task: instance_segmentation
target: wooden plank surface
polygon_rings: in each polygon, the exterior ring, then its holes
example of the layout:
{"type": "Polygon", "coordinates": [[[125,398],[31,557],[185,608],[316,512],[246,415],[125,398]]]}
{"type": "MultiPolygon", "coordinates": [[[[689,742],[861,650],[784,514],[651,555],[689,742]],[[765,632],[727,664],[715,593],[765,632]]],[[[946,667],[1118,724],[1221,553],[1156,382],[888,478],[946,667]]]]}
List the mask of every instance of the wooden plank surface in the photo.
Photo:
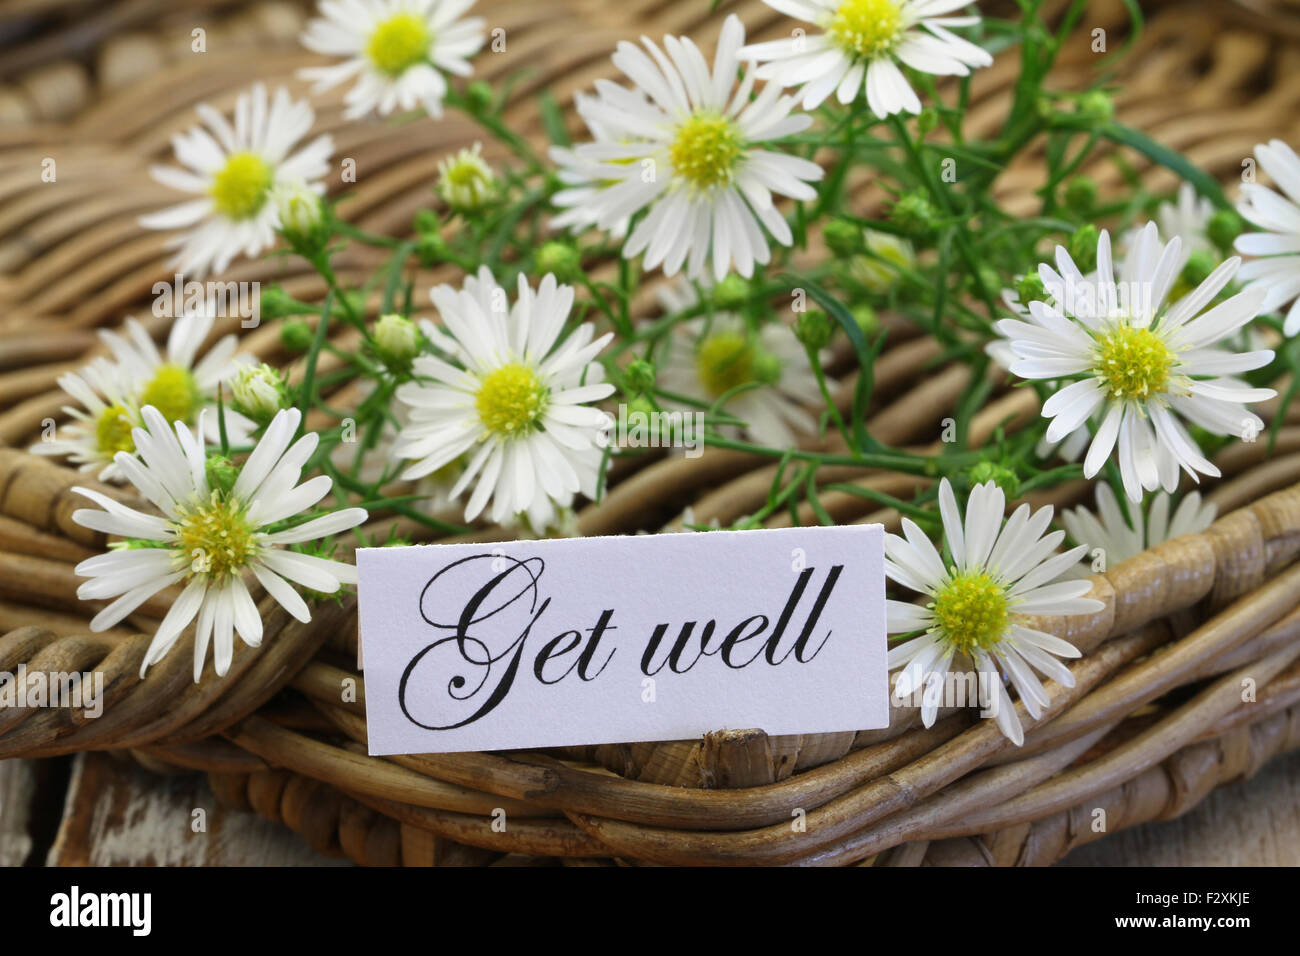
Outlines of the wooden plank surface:
{"type": "Polygon", "coordinates": [[[1217,789],[1182,818],[1129,828],[1070,853],[1059,865],[1076,866],[1300,866],[1300,752],[1293,752],[1268,763],[1254,778],[1217,789]]]}
{"type": "Polygon", "coordinates": [[[150,773],[135,765],[100,753],[84,753],[75,757],[61,824],[47,859],[47,865],[100,866],[154,865],[253,866],[346,865],[347,861],[321,856],[288,828],[277,826],[252,813],[231,809],[218,803],[203,774],[164,776],[150,773]]]}

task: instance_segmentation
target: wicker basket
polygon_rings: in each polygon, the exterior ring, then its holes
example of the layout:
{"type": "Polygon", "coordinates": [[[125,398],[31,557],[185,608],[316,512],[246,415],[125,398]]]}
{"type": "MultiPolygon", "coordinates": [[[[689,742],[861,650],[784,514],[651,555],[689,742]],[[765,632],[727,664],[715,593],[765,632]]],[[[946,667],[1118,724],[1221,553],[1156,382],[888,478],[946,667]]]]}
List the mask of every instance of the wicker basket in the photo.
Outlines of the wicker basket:
{"type": "MultiPolygon", "coordinates": [[[[355,604],[321,606],[306,626],[267,604],[262,648],[238,646],[228,675],[192,684],[189,652],[179,648],[139,679],[140,661],[168,601],[161,595],[116,629],[92,636],[72,566],[105,542],[70,520],[82,476],[23,451],[65,402],[54,381],[100,348],[93,330],[132,312],[145,319],[152,283],[170,278],[161,236],[139,229],[135,217],[165,202],[144,172],[203,99],[227,109],[251,73],[298,88],[292,74],[312,60],[294,41],[306,9],[291,3],[123,4],[82,32],[70,30],[80,4],[30,2],[31,18],[0,71],[0,447],[0,601],[0,671],[103,671],[105,715],[94,721],[73,710],[0,709],[0,757],[38,757],[84,750],[127,750],[148,767],[206,770],[219,797],[295,828],[315,847],[373,865],[460,862],[511,852],[576,862],[690,864],[1044,864],[1115,829],[1182,813],[1215,787],[1250,774],[1300,742],[1300,422],[1283,424],[1276,444],[1237,444],[1216,460],[1224,475],[1207,490],[1222,517],[1204,533],[1177,538],[1093,578],[1104,612],[1051,625],[1084,651],[1073,688],[1051,687],[1052,706],[1035,722],[1019,707],[1026,745],[1013,748],[991,723],[954,710],[925,730],[915,709],[896,708],[887,731],[775,738],[758,731],[715,733],[700,740],[504,753],[367,757],[363,683],[355,670],[355,604]],[[208,31],[207,53],[191,53],[188,30],[200,21],[208,31]],[[58,160],[57,183],[36,186],[44,157],[58,160]]],[[[1300,138],[1300,86],[1285,84],[1300,60],[1297,20],[1274,20],[1266,33],[1248,17],[1269,5],[1189,2],[1146,3],[1151,20],[1117,76],[1120,116],[1227,179],[1261,139],[1300,138]]],[[[479,73],[492,78],[530,69],[507,112],[514,129],[542,137],[531,91],[548,84],[561,102],[609,71],[607,52],[623,36],[695,31],[707,16],[704,2],[546,0],[479,4],[510,36],[507,52],[479,58],[479,73]]],[[[616,468],[606,500],[579,515],[584,534],[671,529],[689,504],[697,521],[731,521],[763,503],[775,469],[768,459],[714,449],[697,459],[640,459],[616,468]]],[[[343,123],[339,99],[319,101],[319,122],[362,173],[340,212],[373,232],[406,233],[442,154],[476,138],[466,122],[343,123]]],[[[868,430],[889,445],[927,448],[973,372],[941,361],[938,346],[899,323],[877,367],[868,430]]],[[[991,401],[970,428],[974,446],[1039,414],[1034,393],[995,378],[991,401]]],[[[1005,57],[976,79],[970,122],[985,132],[998,128],[1017,66],[1005,57]]],[[[300,300],[323,296],[321,281],[292,259],[237,264],[227,278],[278,282],[300,300]]],[[[907,496],[922,479],[845,467],[823,469],[818,478],[907,496]]],[[[838,522],[897,522],[899,516],[852,494],[826,492],[821,501],[838,522]]],[[[1010,208],[1031,207],[1037,172],[1032,155],[1000,179],[1010,208]]],[[[1065,52],[1054,82],[1069,87],[1096,65],[1085,38],[1065,52]]],[[[757,0],[730,3],[754,34],[776,35],[781,19],[757,0]]],[[[1124,33],[1126,20],[1120,0],[1092,4],[1085,27],[1124,33]]],[[[272,326],[242,334],[243,348],[288,364],[272,326]]],[[[1083,481],[1031,496],[1034,504],[1071,505],[1091,493],[1083,481]]],[[[852,186],[855,209],[876,210],[884,194],[864,177],[852,186]]],[[[345,281],[375,265],[362,249],[337,263],[345,281]]],[[[839,403],[848,410],[856,372],[842,355],[839,403]]],[[[1121,174],[1100,160],[1089,172],[1104,188],[1121,174]]],[[[417,288],[453,277],[430,270],[416,277],[417,288]]],[[[1171,188],[1172,176],[1155,170],[1152,188],[1171,188]]],[[[337,332],[337,345],[355,346],[352,332],[337,332]]]]}

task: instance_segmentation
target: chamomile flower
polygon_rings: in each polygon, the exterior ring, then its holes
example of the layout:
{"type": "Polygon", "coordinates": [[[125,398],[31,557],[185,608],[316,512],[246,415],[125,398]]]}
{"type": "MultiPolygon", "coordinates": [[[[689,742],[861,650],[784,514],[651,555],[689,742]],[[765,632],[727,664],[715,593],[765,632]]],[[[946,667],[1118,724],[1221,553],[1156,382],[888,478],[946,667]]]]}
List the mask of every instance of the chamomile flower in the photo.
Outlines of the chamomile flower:
{"type": "Polygon", "coordinates": [[[267,530],[303,513],[331,490],[331,479],[321,475],[299,484],[302,468],[315,450],[319,437],[311,431],[294,442],[302,417],[295,408],[278,414],[236,475],[225,469],[210,469],[204,442],[182,424],[170,425],[158,410],[149,405],[142,410],[144,426],[134,430],[133,442],[141,458],[119,452],[116,462],[129,481],[160,513],[147,515],[88,488],[73,489],[103,508],[75,510],[73,520],[85,527],[127,539],[133,544],[80,562],[74,571],[88,580],[77,589],[82,600],[114,599],[90,622],[93,632],[114,626],[156,593],[176,583],[185,586],[159,625],[142,663],[141,674],[164,657],[195,619],[194,680],[199,681],[209,645],[213,645],[216,674],[225,675],[231,663],[235,633],[250,647],[261,644],[263,623],[246,579],[251,577],[296,620],[310,621],[310,610],[290,582],[320,593],[335,593],[341,585],[357,582],[354,566],[285,549],[284,545],[313,541],[350,529],[366,519],[366,510],[348,507],[281,530],[267,530]]]}
{"type": "Polygon", "coordinates": [[[1133,522],[1126,520],[1110,484],[1100,483],[1095,492],[1096,506],[1095,513],[1083,507],[1062,511],[1061,520],[1071,539],[1087,548],[1083,559],[1088,562],[1095,549],[1102,549],[1107,567],[1111,567],[1165,541],[1187,534],[1203,531],[1212,524],[1217,514],[1216,505],[1203,502],[1199,492],[1194,491],[1185,496],[1170,517],[1171,497],[1162,491],[1151,497],[1147,515],[1136,505],[1130,506],[1133,522]]]}
{"type": "Polygon", "coordinates": [[[28,450],[34,453],[66,458],[81,471],[94,474],[101,481],[119,481],[123,476],[114,459],[119,452],[134,453],[132,430],[141,422],[131,386],[119,367],[101,356],[79,371],[64,374],[57,380],[62,390],[79,404],[63,406],[63,411],[71,420],[28,450]]]}
{"type": "Polygon", "coordinates": [[[495,176],[491,168],[483,159],[481,153],[481,143],[475,143],[473,147],[461,149],[451,157],[442,160],[439,164],[439,176],[436,187],[438,194],[452,210],[462,213],[471,213],[487,205],[496,196],[497,186],[495,176]]]}
{"type": "MultiPolygon", "coordinates": [[[[596,225],[602,216],[594,201],[606,187],[616,185],[616,181],[604,179],[602,169],[606,160],[592,156],[591,145],[618,141],[600,121],[597,108],[599,100],[579,91],[574,96],[574,108],[587,127],[593,141],[582,154],[570,147],[552,146],[548,154],[558,168],[556,176],[565,187],[552,196],[553,204],[564,211],[550,220],[550,228],[580,233],[596,225]]],[[[625,215],[609,223],[606,228],[614,238],[622,239],[627,235],[631,216],[625,215]]],[[[632,90],[628,94],[645,99],[639,91],[632,90]]]]}
{"type": "Polygon", "coordinates": [[[451,492],[457,498],[474,483],[465,510],[466,521],[474,520],[491,503],[490,518],[501,525],[525,513],[532,528],[544,528],[555,519],[556,508],[570,505],[578,492],[591,497],[595,492],[609,416],[587,404],[608,397],[615,389],[602,381],[603,369],[594,359],[613,334],[593,340],[594,327],[586,322],[561,342],[560,336],[573,303],[573,289],[546,275],[535,292],[520,274],[516,302],[507,309],[505,293],[485,267],[459,290],[443,284],[430,293],[447,331],[431,338],[435,345],[450,340],[446,359],[424,354],[413,361],[416,380],[400,386],[396,396],[409,406],[409,423],[401,428],[395,444],[396,455],[413,461],[401,477],[419,480],[466,456],[466,463],[451,492]]]}
{"type": "MultiPolygon", "coordinates": [[[[1081,457],[1088,445],[1089,435],[1087,429],[1081,428],[1060,441],[1049,441],[1045,436],[1036,444],[1035,455],[1040,459],[1047,459],[1057,454],[1064,461],[1075,462],[1081,457]]],[[[1007,338],[998,335],[985,344],[984,349],[986,355],[1001,368],[1009,372],[1018,359],[1007,338]]],[[[1018,290],[1008,288],[1001,291],[1001,299],[1004,306],[1009,312],[1022,317],[1029,317],[1029,309],[1021,302],[1018,290]]]]}
{"type": "MultiPolygon", "coordinates": [[[[196,355],[209,335],[214,321],[211,313],[202,310],[188,312],[173,323],[164,355],[138,320],[129,317],[122,330],[99,332],[112,357],[99,357],[77,373],[67,373],[58,380],[62,389],[80,404],[63,408],[71,420],[51,440],[39,442],[30,449],[35,453],[66,457],[83,471],[96,472],[99,480],[116,481],[123,477],[114,460],[118,452],[134,453],[133,430],[141,425],[140,408],[149,404],[159,409],[167,420],[196,425],[201,408],[214,404],[217,387],[238,372],[235,335],[224,336],[199,360],[196,355]]],[[[227,433],[237,442],[245,441],[253,424],[237,413],[226,410],[227,433]]],[[[215,440],[219,434],[219,422],[210,417],[208,439],[215,440]]]]}
{"type": "MultiPolygon", "coordinates": [[[[137,407],[152,406],[158,409],[168,422],[181,422],[192,427],[198,423],[200,409],[215,404],[218,387],[236,375],[243,364],[236,358],[237,340],[234,334],[223,336],[200,359],[197,354],[210,335],[215,319],[211,310],[189,311],[172,323],[164,355],[144,328],[135,318],[128,318],[121,333],[105,330],[100,333],[120,371],[124,381],[130,383],[132,400],[137,407]]],[[[238,414],[226,411],[227,436],[234,434],[235,442],[243,442],[253,424],[238,414]]],[[[209,441],[216,441],[221,433],[215,415],[204,420],[209,431],[203,437],[209,441]]]]}
{"type": "Polygon", "coordinates": [[[1237,353],[1215,346],[1257,316],[1266,293],[1250,288],[1206,309],[1235,276],[1241,260],[1230,258],[1186,296],[1166,308],[1165,300],[1177,276],[1181,240],[1161,243],[1155,223],[1147,224],[1125,260],[1118,281],[1114,278],[1108,233],[1099,234],[1096,279],[1085,279],[1064,248],[1057,247],[1056,261],[1059,273],[1044,263],[1039,273],[1054,302],[1030,301],[1028,318],[1002,320],[997,326],[1017,358],[1010,370],[1023,378],[1067,382],[1044,402],[1043,415],[1052,419],[1045,438],[1058,442],[1085,426],[1094,415],[1099,421],[1083,464],[1086,478],[1095,476],[1115,449],[1126,494],[1133,502],[1159,487],[1174,492],[1181,468],[1198,481],[1200,475],[1219,476],[1219,470],[1201,452],[1183,423],[1184,419],[1215,434],[1242,437],[1257,434],[1264,423],[1245,406],[1273,397],[1273,389],[1253,388],[1233,376],[1262,367],[1273,358],[1268,349],[1237,353]]]}
{"type": "Polygon", "coordinates": [[[1067,641],[1024,625],[1018,615],[1050,616],[1096,613],[1104,608],[1102,602],[1084,596],[1091,588],[1090,581],[1056,581],[1085,553],[1083,546],[1055,555],[1065,532],[1046,532],[1054,510],[1049,506],[1034,512],[1024,503],[1004,523],[1005,495],[993,481],[978,485],[971,492],[964,519],[947,478],[941,480],[939,498],[948,562],[913,521],[903,518],[903,535],[886,535],[886,575],[897,584],[926,596],[924,605],[887,600],[887,629],[890,634],[923,633],[889,650],[888,669],[902,669],[895,686],[895,695],[903,699],[922,689],[922,721],[927,728],[935,722],[943,685],[953,665],[971,663],[979,672],[979,706],[991,710],[1002,733],[1018,745],[1023,744],[1023,730],[999,673],[1005,673],[1034,719],[1051,701],[1035,671],[1071,688],[1074,675],[1056,658],[1078,658],[1081,653],[1067,641]]]}
{"type": "Polygon", "coordinates": [[[1184,261],[1197,253],[1216,253],[1215,246],[1209,236],[1209,224],[1215,212],[1214,204],[1208,199],[1198,195],[1194,186],[1187,182],[1182,182],[1175,201],[1161,203],[1156,210],[1156,222],[1161,234],[1167,238],[1178,237],[1181,241],[1180,249],[1184,261]]]}
{"type": "Polygon", "coordinates": [[[670,276],[683,268],[694,278],[708,271],[719,280],[732,269],[749,278],[756,262],[766,264],[771,258],[766,232],[784,246],[792,242],[792,231],[773,201],[773,195],[809,200],[817,195],[808,183],[822,178],[822,169],[811,161],[764,148],[766,143],[802,131],[812,123],[809,115],[791,115],[794,99],[770,85],[755,97],[752,70],[737,85],[738,55],[745,29],[733,14],[723,24],[712,69],[690,38],[665,36],[664,49],[643,37],[644,50],[630,43],[621,43],[612,59],[636,86],[632,91],[605,80],[597,83],[598,98],[589,107],[590,116],[604,129],[607,138],[576,146],[570,154],[577,165],[560,173],[566,180],[598,183],[599,187],[561,194],[560,205],[583,201],[590,210],[576,219],[613,231],[637,212],[646,211],[622,247],[625,258],[643,254],[646,269],[661,267],[670,276]]]}
{"type": "Polygon", "coordinates": [[[1262,257],[1244,264],[1238,278],[1267,292],[1261,312],[1271,312],[1290,302],[1284,325],[1284,334],[1289,337],[1300,333],[1300,156],[1285,142],[1276,139],[1257,146],[1255,152],[1259,165],[1273,180],[1283,194],[1258,183],[1245,183],[1241,186],[1243,199],[1236,208],[1242,217],[1263,231],[1239,235],[1234,242],[1236,250],[1246,255],[1262,257]]]}
{"type": "Polygon", "coordinates": [[[301,39],[304,46],[315,53],[347,58],[338,65],[302,69],[298,75],[315,84],[313,92],[323,92],[355,78],[357,83],[345,95],[345,119],[355,119],[373,111],[384,116],[397,109],[408,111],[420,106],[432,117],[440,117],[448,86],[444,73],[468,77],[473,71],[468,59],[480,50],[485,40],[484,21],[480,18],[460,19],[475,0],[326,0],[318,5],[321,16],[310,21],[301,39]]]}
{"type": "Polygon", "coordinates": [[[920,113],[920,102],[899,65],[932,75],[967,75],[972,67],[990,66],[992,58],[986,50],[952,33],[949,28],[978,25],[979,16],[949,17],[944,15],[969,5],[971,0],[763,0],[772,9],[819,27],[825,32],[808,37],[801,31],[789,38],[746,46],[739,56],[762,63],[757,76],[787,86],[800,85],[804,109],[814,109],[834,93],[841,104],[851,104],[865,88],[868,107],[880,118],[901,112],[920,113]]]}
{"type": "MultiPolygon", "coordinates": [[[[748,385],[753,386],[730,396],[721,409],[727,414],[747,422],[743,432],[758,443],[774,447],[794,447],[800,437],[815,434],[818,422],[809,409],[821,404],[821,394],[806,351],[789,326],[772,320],[753,332],[741,317],[731,312],[715,312],[711,318],[704,316],[677,323],[667,337],[659,361],[658,383],[664,390],[712,404],[731,390],[748,385]]],[[[687,310],[699,300],[694,286],[683,282],[660,289],[659,300],[669,314],[687,310]]],[[[681,406],[682,410],[695,410],[695,406],[681,406]]]]}
{"type": "Polygon", "coordinates": [[[202,124],[172,139],[176,159],[185,169],[156,165],[150,172],[159,183],[198,197],[166,210],[139,218],[143,226],[154,229],[184,229],[167,244],[180,249],[174,263],[180,271],[197,276],[211,271],[222,272],[239,253],[253,258],[274,243],[279,221],[275,191],[287,184],[303,183],[317,194],[325,192],[323,181],[333,147],[330,136],[322,135],[301,148],[295,149],[314,124],[315,113],[305,101],[294,102],[283,87],[270,99],[261,83],[237,98],[233,124],[211,106],[202,103],[197,109],[202,124]]]}
{"type": "MultiPolygon", "coordinates": [[[[1169,299],[1176,300],[1191,289],[1181,276],[1193,255],[1200,255],[1219,263],[1222,258],[1209,236],[1209,225],[1215,211],[1212,201],[1198,195],[1191,183],[1183,182],[1174,201],[1161,202],[1155,211],[1155,220],[1161,236],[1168,240],[1176,237],[1180,240],[1178,257],[1174,265],[1180,276],[1171,290],[1169,299]]],[[[1115,251],[1116,263],[1121,262],[1126,252],[1136,246],[1147,224],[1144,222],[1134,226],[1118,238],[1115,251]]]]}

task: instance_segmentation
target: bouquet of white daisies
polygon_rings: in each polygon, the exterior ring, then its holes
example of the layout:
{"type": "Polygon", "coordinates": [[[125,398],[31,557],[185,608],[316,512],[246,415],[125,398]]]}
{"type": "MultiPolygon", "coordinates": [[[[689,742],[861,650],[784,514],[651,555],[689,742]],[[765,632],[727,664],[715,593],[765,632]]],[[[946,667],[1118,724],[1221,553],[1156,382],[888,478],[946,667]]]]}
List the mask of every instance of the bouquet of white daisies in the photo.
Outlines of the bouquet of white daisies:
{"type": "MultiPolygon", "coordinates": [[[[335,157],[330,136],[314,136],[312,104],[256,83],[227,116],[205,105],[153,178],[181,199],[142,221],[170,234],[179,273],[202,278],[243,257],[294,254],[320,273],[328,293],[312,303],[264,289],[260,312],[307,371],[298,377],[243,356],[233,335],[200,353],[214,320],[201,306],[176,320],[163,350],[134,322],[104,335],[108,354],[63,379],[71,420],[37,450],[134,489],[150,508],[138,511],[89,488],[77,521],[115,536],[110,552],[81,563],[83,599],[112,599],[93,625],[108,628],[168,586],[180,589],[144,663],[153,664],[192,626],[197,681],[211,645],[218,675],[228,668],[234,635],[255,646],[263,631],[254,595],[264,592],[299,619],[355,579],[345,544],[405,541],[361,532],[367,517],[396,516],[435,535],[493,526],[513,535],[575,534],[575,509],[599,506],[612,467],[647,450],[624,441],[617,424],[634,414],[698,424],[698,445],[765,456],[779,466],[767,508],[733,523],[755,528],[775,509],[806,501],[821,520],[818,469],[850,465],[918,477],[911,498],[869,492],[900,516],[887,545],[899,694],[921,689],[958,665],[1003,675],[1033,714],[1049,700],[1039,674],[1069,684],[1071,644],[1028,626],[1026,615],[1082,614],[1099,608],[1079,560],[1101,548],[1115,561],[1214,520],[1193,487],[1227,443],[1269,439],[1252,405],[1272,399],[1300,357],[1288,338],[1300,329],[1300,157],[1283,141],[1259,145],[1252,162],[1273,185],[1251,180],[1229,191],[1182,156],[1120,122],[1104,87],[1055,92],[1044,80],[1087,4],[1048,23],[1037,0],[1022,0],[1020,20],[984,19],[968,0],[764,0],[786,18],[785,35],[753,43],[735,14],[701,36],[628,39],[612,50],[613,76],[572,97],[579,136],[551,92],[537,94],[549,145],[520,134],[503,117],[507,92],[473,79],[476,57],[489,55],[489,26],[465,0],[322,0],[301,41],[322,63],[301,73],[316,93],[343,87],[349,121],[458,111],[480,125],[485,141],[445,156],[407,235],[375,235],[341,218],[323,186],[335,157]],[[865,426],[875,364],[890,335],[910,326],[971,370],[951,439],[928,451],[889,446],[865,426]],[[982,409],[998,377],[1038,393],[1042,417],[971,448],[962,422],[982,409]],[[1150,195],[1137,177],[1107,194],[1077,172],[1100,147],[1138,154],[1182,179],[1174,196],[1150,195]],[[968,132],[970,85],[996,55],[1020,60],[1007,117],[992,139],[968,132]],[[999,202],[998,175],[1025,150],[1042,150],[1035,212],[1011,212],[999,202]],[[1016,500],[1077,477],[1095,480],[1097,507],[1057,516],[1016,500]],[[385,262],[363,290],[341,283],[333,262],[351,245],[380,251],[385,262]],[[440,268],[450,280],[428,290],[409,279],[416,267],[440,268]],[[323,396],[340,380],[354,384],[347,408],[323,396]],[[854,198],[864,182],[880,197],[868,215],[854,198]],[[360,347],[334,344],[345,327],[360,347]]],[[[1003,732],[1021,739],[1013,707],[997,707],[1003,732]]]]}

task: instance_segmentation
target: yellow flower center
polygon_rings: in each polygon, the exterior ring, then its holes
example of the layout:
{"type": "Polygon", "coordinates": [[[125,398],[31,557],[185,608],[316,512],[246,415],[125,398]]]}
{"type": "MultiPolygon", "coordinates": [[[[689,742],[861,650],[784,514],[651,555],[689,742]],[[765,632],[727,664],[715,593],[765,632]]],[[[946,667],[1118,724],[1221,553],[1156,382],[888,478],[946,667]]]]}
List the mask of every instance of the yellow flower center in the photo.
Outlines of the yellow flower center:
{"type": "Polygon", "coordinates": [[[680,125],[670,148],[670,157],[674,170],[694,188],[703,190],[730,183],[742,150],[742,145],[738,129],[729,119],[716,112],[703,111],[695,114],[680,125]]]}
{"type": "Polygon", "coordinates": [[[393,76],[398,76],[410,67],[427,59],[431,37],[426,21],[413,13],[400,13],[378,25],[368,40],[365,52],[378,71],[393,76]]]}
{"type": "Polygon", "coordinates": [[[1002,639],[1010,622],[1010,603],[1005,590],[985,572],[966,572],[952,577],[936,594],[932,607],[935,624],[949,644],[966,653],[979,649],[986,650],[994,646],[1002,639]]]}
{"type": "Polygon", "coordinates": [[[105,409],[96,420],[96,442],[98,450],[110,458],[119,451],[131,453],[135,451],[134,441],[132,435],[133,422],[126,408],[120,405],[112,405],[105,409]]]}
{"type": "Polygon", "coordinates": [[[531,368],[519,363],[511,363],[497,369],[484,378],[474,402],[480,419],[487,431],[502,438],[523,436],[536,427],[545,411],[549,400],[549,390],[531,368]]]}
{"type": "Polygon", "coordinates": [[[844,0],[836,10],[829,23],[828,31],[833,40],[842,50],[851,55],[871,58],[889,51],[899,39],[903,31],[902,12],[899,0],[844,0]]]}
{"type": "Polygon", "coordinates": [[[716,397],[752,380],[752,348],[743,336],[737,333],[722,333],[708,338],[700,345],[696,359],[699,376],[709,393],[716,397]]]}
{"type": "Polygon", "coordinates": [[[1114,398],[1122,400],[1142,400],[1165,390],[1177,358],[1175,354],[1156,333],[1148,329],[1121,324],[1100,335],[1096,347],[1096,373],[1114,398]]]}
{"type": "Polygon", "coordinates": [[[209,578],[218,579],[238,575],[258,549],[255,543],[255,530],[249,523],[242,503],[225,497],[218,491],[213,491],[207,501],[182,512],[173,525],[176,535],[175,547],[189,563],[189,575],[206,574],[209,578]]]}
{"type": "Polygon", "coordinates": [[[178,365],[166,364],[159,367],[152,380],[144,387],[140,397],[140,407],[153,405],[168,422],[181,422],[192,424],[194,415],[200,403],[201,399],[197,385],[191,373],[178,365]]]}
{"type": "Polygon", "coordinates": [[[244,151],[230,154],[221,170],[215,175],[209,192],[217,212],[228,219],[239,220],[251,218],[259,212],[266,202],[273,179],[273,169],[262,157],[252,152],[244,151]]]}

